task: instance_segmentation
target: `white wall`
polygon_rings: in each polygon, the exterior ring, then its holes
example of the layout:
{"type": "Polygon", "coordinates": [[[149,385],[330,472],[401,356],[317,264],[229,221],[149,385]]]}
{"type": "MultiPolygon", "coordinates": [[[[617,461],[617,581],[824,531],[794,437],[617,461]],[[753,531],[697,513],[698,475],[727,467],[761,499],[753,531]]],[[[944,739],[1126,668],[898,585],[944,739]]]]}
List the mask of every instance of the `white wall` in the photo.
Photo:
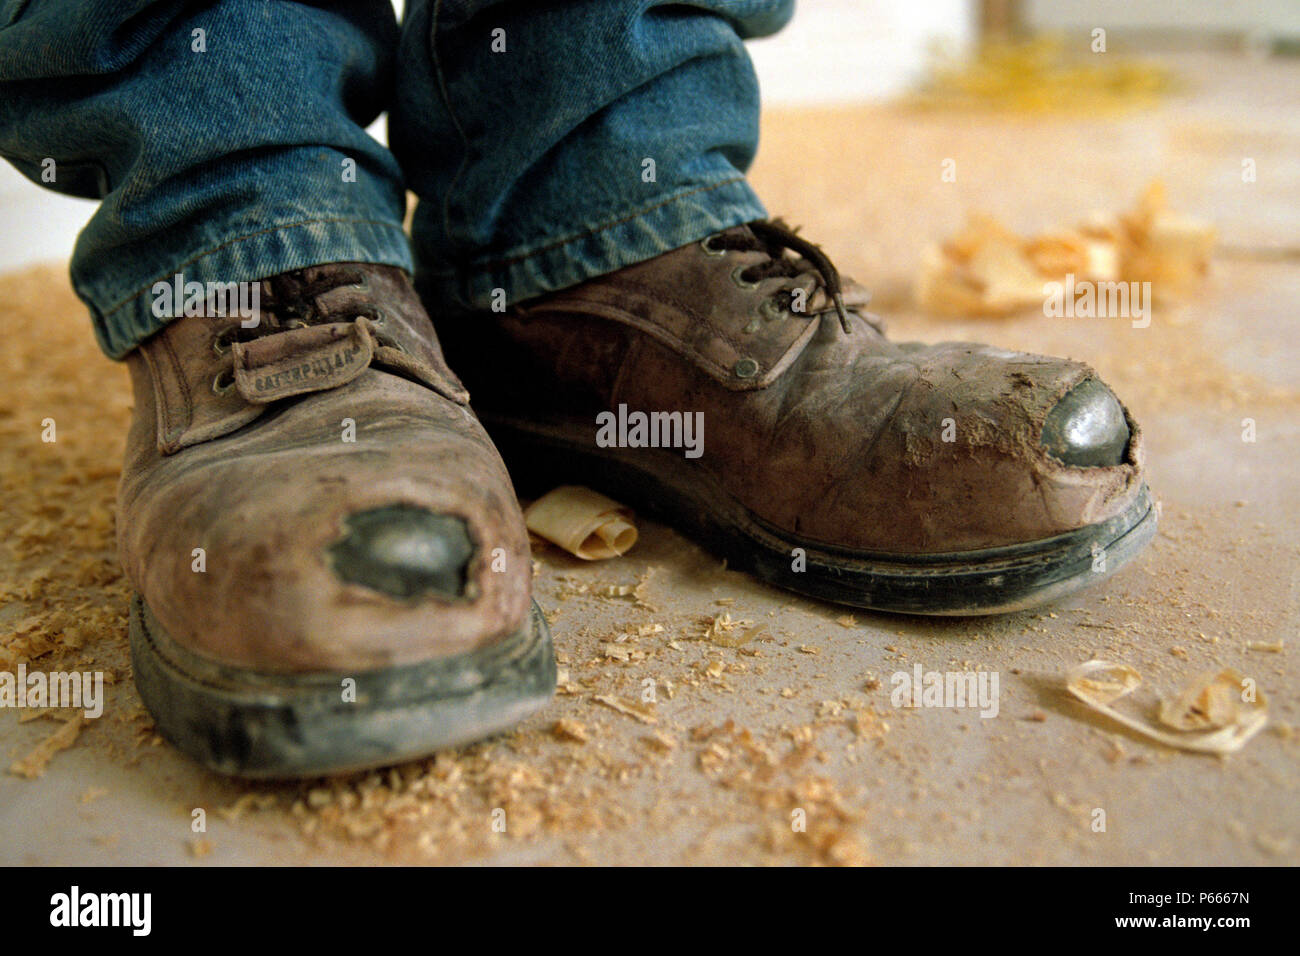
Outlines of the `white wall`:
{"type": "Polygon", "coordinates": [[[1295,0],[1086,0],[1025,0],[1024,15],[1030,26],[1043,29],[1090,28],[1218,32],[1271,37],[1300,36],[1300,3],[1295,0]]]}

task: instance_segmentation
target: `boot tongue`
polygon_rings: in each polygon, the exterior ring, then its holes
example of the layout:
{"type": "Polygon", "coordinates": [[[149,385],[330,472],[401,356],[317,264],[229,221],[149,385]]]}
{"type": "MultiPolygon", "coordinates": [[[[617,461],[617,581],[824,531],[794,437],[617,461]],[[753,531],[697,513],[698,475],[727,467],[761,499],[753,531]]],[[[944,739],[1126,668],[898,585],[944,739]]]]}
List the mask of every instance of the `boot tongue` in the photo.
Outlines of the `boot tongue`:
{"type": "Polygon", "coordinates": [[[264,280],[264,296],[258,326],[230,344],[234,362],[234,381],[240,395],[250,403],[265,404],[288,397],[338,387],[361,375],[374,358],[377,345],[370,322],[349,300],[356,299],[366,275],[360,269],[341,264],[329,264],[289,271],[264,280]]]}
{"type": "Polygon", "coordinates": [[[356,321],[322,324],[290,329],[232,344],[235,383],[241,395],[251,403],[264,404],[295,395],[338,387],[354,379],[369,366],[374,357],[376,345],[368,318],[360,317],[356,321]]]}
{"type": "Polygon", "coordinates": [[[234,383],[239,395],[252,404],[264,405],[283,398],[339,387],[358,377],[368,366],[379,366],[421,382],[457,404],[468,404],[468,393],[446,366],[423,311],[405,301],[410,284],[374,267],[336,263],[290,271],[263,280],[264,295],[257,326],[237,331],[237,340],[231,343],[234,383]]]}
{"type": "Polygon", "coordinates": [[[360,292],[366,278],[365,272],[360,268],[346,264],[335,263],[289,271],[264,280],[265,296],[264,304],[272,319],[272,327],[282,327],[303,321],[318,324],[332,318],[340,319],[351,317],[333,315],[337,307],[331,300],[331,294],[351,288],[360,292]]]}

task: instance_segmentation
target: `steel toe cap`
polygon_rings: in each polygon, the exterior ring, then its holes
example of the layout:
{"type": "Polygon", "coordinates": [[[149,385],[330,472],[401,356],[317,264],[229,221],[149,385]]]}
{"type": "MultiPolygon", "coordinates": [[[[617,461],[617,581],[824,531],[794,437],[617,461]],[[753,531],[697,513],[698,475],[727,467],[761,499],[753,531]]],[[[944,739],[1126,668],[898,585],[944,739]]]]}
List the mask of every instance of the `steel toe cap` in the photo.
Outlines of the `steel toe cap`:
{"type": "Polygon", "coordinates": [[[1110,389],[1098,379],[1089,379],[1072,388],[1051,410],[1045,419],[1040,442],[1052,457],[1068,465],[1084,467],[1118,465],[1123,463],[1130,439],[1130,432],[1123,407],[1110,389]]]}

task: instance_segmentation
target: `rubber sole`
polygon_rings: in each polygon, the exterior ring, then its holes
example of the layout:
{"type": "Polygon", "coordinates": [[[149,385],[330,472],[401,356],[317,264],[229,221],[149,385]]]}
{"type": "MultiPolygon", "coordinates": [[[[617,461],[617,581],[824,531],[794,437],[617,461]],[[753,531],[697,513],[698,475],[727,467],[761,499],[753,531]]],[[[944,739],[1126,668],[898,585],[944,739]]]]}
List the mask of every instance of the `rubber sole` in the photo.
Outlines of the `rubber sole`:
{"type": "Polygon", "coordinates": [[[519,422],[479,410],[479,415],[501,453],[521,494],[542,493],[559,484],[585,484],[677,528],[680,532],[727,559],[729,565],[779,587],[822,600],[881,611],[923,615],[978,615],[1004,613],[1045,604],[1104,579],[1133,558],[1156,534],[1157,514],[1145,484],[1130,508],[1112,519],[1050,538],[980,550],[918,555],[874,553],[835,548],[804,540],[768,525],[697,470],[683,468],[680,454],[644,449],[633,451],[593,446],[588,429],[581,440],[572,437],[572,426],[519,422]]]}
{"type": "Polygon", "coordinates": [[[132,598],[129,633],[136,685],[162,736],[201,764],[223,775],[258,778],[300,778],[363,770],[424,756],[437,750],[476,741],[512,727],[547,703],[555,689],[556,669],[549,629],[535,602],[524,628],[490,648],[407,666],[357,673],[276,674],[228,667],[193,654],[166,635],[139,594],[132,598]]]}

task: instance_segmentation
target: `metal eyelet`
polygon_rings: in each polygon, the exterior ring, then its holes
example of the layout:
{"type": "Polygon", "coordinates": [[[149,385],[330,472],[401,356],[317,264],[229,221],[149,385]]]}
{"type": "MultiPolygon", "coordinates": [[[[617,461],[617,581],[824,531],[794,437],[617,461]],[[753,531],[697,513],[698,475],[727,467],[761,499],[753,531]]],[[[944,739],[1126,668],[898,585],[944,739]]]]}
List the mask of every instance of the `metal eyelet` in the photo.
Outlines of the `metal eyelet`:
{"type": "Polygon", "coordinates": [[[765,318],[771,321],[778,321],[787,317],[787,311],[779,304],[775,298],[770,297],[763,300],[759,306],[759,312],[765,318]]]}
{"type": "Polygon", "coordinates": [[[293,319],[284,324],[285,330],[309,327],[307,321],[300,319],[293,319]]]}
{"type": "Polygon", "coordinates": [[[749,290],[758,289],[759,282],[753,282],[744,279],[741,274],[750,266],[742,265],[738,265],[731,273],[731,278],[734,284],[742,289],[749,290]]]}
{"type": "Polygon", "coordinates": [[[711,257],[720,257],[725,256],[728,251],[726,248],[721,249],[713,247],[710,242],[717,234],[713,234],[701,240],[699,244],[705,254],[711,257]]]}
{"type": "Polygon", "coordinates": [[[227,369],[220,372],[213,378],[212,385],[212,389],[213,393],[219,396],[227,394],[236,384],[234,374],[232,370],[227,369]]]}
{"type": "Polygon", "coordinates": [[[373,316],[368,316],[376,326],[385,326],[388,320],[388,316],[382,308],[375,308],[373,316]]]}
{"type": "Polygon", "coordinates": [[[218,356],[224,356],[230,351],[230,337],[233,332],[233,327],[228,327],[217,332],[213,337],[211,341],[211,346],[214,353],[218,356]]]}
{"type": "Polygon", "coordinates": [[[733,372],[735,376],[741,379],[747,379],[752,378],[757,375],[760,369],[760,365],[755,359],[746,357],[736,362],[733,368],[733,372]]]}

